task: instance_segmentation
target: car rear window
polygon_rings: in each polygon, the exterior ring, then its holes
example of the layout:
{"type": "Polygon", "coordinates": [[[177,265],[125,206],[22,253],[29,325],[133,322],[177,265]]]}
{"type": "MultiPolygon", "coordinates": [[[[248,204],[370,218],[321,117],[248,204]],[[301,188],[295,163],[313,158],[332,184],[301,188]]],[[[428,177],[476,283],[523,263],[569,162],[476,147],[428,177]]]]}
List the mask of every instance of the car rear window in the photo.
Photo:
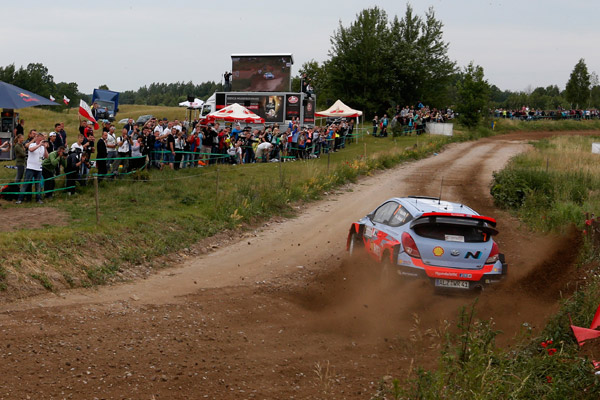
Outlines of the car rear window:
{"type": "Polygon", "coordinates": [[[422,237],[444,241],[457,242],[467,242],[471,243],[476,242],[486,242],[490,239],[491,235],[482,228],[462,225],[444,224],[434,223],[436,224],[429,224],[417,225],[413,227],[416,234],[422,237]]]}

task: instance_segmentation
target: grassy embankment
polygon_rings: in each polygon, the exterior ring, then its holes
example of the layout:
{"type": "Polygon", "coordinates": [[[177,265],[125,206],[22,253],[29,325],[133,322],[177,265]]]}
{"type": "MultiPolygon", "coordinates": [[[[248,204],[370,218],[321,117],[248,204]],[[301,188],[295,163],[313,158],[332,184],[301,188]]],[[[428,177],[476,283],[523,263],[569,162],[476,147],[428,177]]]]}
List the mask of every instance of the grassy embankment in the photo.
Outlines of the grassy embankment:
{"type": "MultiPolygon", "coordinates": [[[[559,312],[553,316],[539,336],[533,336],[530,329],[524,324],[522,337],[510,351],[497,348],[493,340],[499,332],[494,329],[493,321],[482,321],[473,317],[475,306],[460,313],[456,333],[445,332],[445,342],[437,371],[416,370],[411,379],[382,384],[381,392],[374,398],[419,399],[600,399],[600,382],[589,359],[582,354],[571,332],[569,315],[576,326],[588,327],[600,302],[600,231],[592,235],[593,225],[586,225],[586,213],[600,215],[600,155],[591,153],[591,142],[600,142],[600,138],[569,136],[534,142],[535,150],[515,157],[505,169],[496,174],[491,190],[497,204],[510,210],[534,229],[545,231],[560,231],[571,225],[577,226],[585,237],[579,258],[578,276],[583,276],[587,283],[562,302],[559,312]]],[[[600,360],[600,354],[596,350],[595,358],[600,360]]]]}
{"type": "MultiPolygon", "coordinates": [[[[227,229],[233,229],[278,215],[290,216],[294,214],[291,203],[318,198],[324,192],[377,169],[386,168],[403,161],[427,156],[440,149],[450,139],[424,136],[380,139],[366,136],[331,156],[329,169],[327,157],[315,160],[285,163],[211,167],[176,171],[144,172],[122,180],[101,183],[99,191],[100,224],[96,225],[94,192],[91,186],[82,188],[77,196],[70,197],[60,194],[46,204],[65,216],[66,226],[46,226],[41,229],[25,229],[0,233],[0,288],[12,297],[37,291],[101,284],[128,266],[143,263],[153,268],[163,267],[157,257],[183,249],[197,241],[227,229]]],[[[58,114],[43,110],[33,109],[21,112],[28,129],[33,127],[43,131],[51,131],[55,121],[65,120],[69,141],[74,139],[78,121],[76,113],[58,114]]],[[[148,113],[169,118],[183,118],[186,110],[174,108],[123,106],[119,116],[136,116],[148,113]]],[[[0,168],[0,180],[5,182],[13,179],[15,170],[0,168]]],[[[3,202],[4,212],[34,206],[17,206],[13,203],[3,202]]]]}

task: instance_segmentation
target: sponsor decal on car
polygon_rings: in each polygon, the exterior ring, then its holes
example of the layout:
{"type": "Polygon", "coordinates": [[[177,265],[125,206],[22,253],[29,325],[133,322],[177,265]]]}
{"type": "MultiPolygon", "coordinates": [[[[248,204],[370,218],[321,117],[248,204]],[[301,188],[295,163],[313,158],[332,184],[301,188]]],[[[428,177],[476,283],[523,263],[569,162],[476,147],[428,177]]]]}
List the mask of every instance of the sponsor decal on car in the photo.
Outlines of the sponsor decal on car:
{"type": "Polygon", "coordinates": [[[460,255],[460,251],[458,250],[451,250],[451,253],[449,253],[453,256],[458,256],[460,255]]]}
{"type": "Polygon", "coordinates": [[[472,274],[461,273],[460,276],[460,278],[465,278],[469,279],[472,278],[472,274]]]}
{"type": "Polygon", "coordinates": [[[433,250],[433,252],[434,256],[439,257],[443,256],[444,252],[445,252],[443,248],[439,246],[436,246],[433,250]]]}
{"type": "Polygon", "coordinates": [[[375,229],[372,227],[367,226],[366,228],[365,226],[365,235],[368,237],[374,237],[376,233],[375,229]]]}
{"type": "Polygon", "coordinates": [[[458,277],[458,275],[457,273],[447,272],[440,272],[436,271],[434,274],[436,275],[434,276],[452,277],[458,277]]]}
{"type": "Polygon", "coordinates": [[[372,242],[370,242],[370,248],[372,253],[378,256],[382,255],[381,254],[381,247],[378,245],[372,242]]]}

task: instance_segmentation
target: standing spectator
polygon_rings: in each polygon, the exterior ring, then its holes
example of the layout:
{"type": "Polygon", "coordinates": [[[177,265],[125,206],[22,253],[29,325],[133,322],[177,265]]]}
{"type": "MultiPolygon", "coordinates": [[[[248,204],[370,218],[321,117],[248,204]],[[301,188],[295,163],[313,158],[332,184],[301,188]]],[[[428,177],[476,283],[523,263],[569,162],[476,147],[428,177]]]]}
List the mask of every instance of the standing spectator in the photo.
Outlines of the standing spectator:
{"type": "Polygon", "coordinates": [[[172,129],[171,122],[168,130],[163,131],[163,137],[165,134],[164,132],[168,132],[166,135],[165,144],[166,149],[165,150],[165,156],[164,160],[166,164],[167,162],[169,166],[172,170],[174,169],[175,153],[176,155],[175,148],[175,139],[173,131],[178,132],[176,129],[172,129]]]}
{"type": "MultiPolygon", "coordinates": [[[[70,152],[80,152],[89,155],[88,149],[90,145],[90,142],[85,142],[85,136],[82,134],[78,134],[78,138],[76,142],[71,145],[70,152]]],[[[82,185],[85,185],[85,180],[89,171],[89,163],[85,161],[84,157],[79,157],[84,161],[80,163],[80,169],[77,173],[77,178],[82,185]]]]}
{"type": "Polygon", "coordinates": [[[135,126],[136,126],[132,118],[129,118],[127,123],[128,124],[124,125],[123,129],[127,129],[128,134],[130,135],[129,131],[130,132],[134,131],[135,126]]]}
{"type": "MultiPolygon", "coordinates": [[[[155,138],[153,130],[150,126],[145,126],[143,130],[143,145],[142,154],[146,156],[148,160],[148,167],[151,167],[153,164],[153,153],[155,142],[155,138]]],[[[146,162],[145,160],[144,158],[144,162],[146,162]]]]}
{"type": "Polygon", "coordinates": [[[389,120],[387,114],[384,114],[384,115],[381,121],[381,131],[380,136],[385,137],[389,136],[388,135],[387,130],[389,122],[389,120]]]}
{"type": "Polygon", "coordinates": [[[27,138],[24,143],[25,148],[27,149],[29,144],[33,142],[35,138],[37,133],[35,129],[31,129],[33,130],[30,130],[27,138]]]}
{"type": "Polygon", "coordinates": [[[96,162],[96,167],[98,171],[98,181],[102,181],[107,174],[108,170],[107,166],[108,150],[106,142],[108,137],[108,131],[103,131],[101,137],[98,141],[97,145],[96,162]]]}
{"type": "Polygon", "coordinates": [[[55,123],[54,127],[54,131],[50,135],[54,134],[55,136],[56,134],[55,144],[56,148],[63,146],[66,148],[67,146],[66,142],[63,141],[63,138],[61,134],[61,124],[59,123],[55,123]]]}
{"type": "Polygon", "coordinates": [[[23,135],[24,135],[24,127],[25,121],[24,119],[20,119],[18,122],[17,126],[15,128],[15,136],[20,134],[23,135]]]}
{"type": "Polygon", "coordinates": [[[117,159],[114,163],[112,167],[112,172],[118,173],[119,167],[121,163],[123,166],[122,172],[127,172],[129,164],[129,159],[131,148],[131,143],[127,131],[124,127],[122,130],[122,134],[117,140],[117,159]]]}
{"type": "Polygon", "coordinates": [[[379,116],[375,115],[372,121],[373,127],[373,133],[372,131],[373,136],[377,136],[378,124],[379,122],[378,117],[379,116]]]}
{"type": "Polygon", "coordinates": [[[58,150],[59,147],[61,147],[60,142],[57,135],[56,136],[56,132],[51,132],[49,135],[49,142],[48,151],[52,152],[58,150]]]}
{"type": "Polygon", "coordinates": [[[44,190],[46,198],[52,198],[54,193],[55,185],[55,176],[60,173],[60,165],[66,170],[66,150],[64,146],[60,146],[57,150],[51,152],[42,162],[42,175],[44,179],[44,190]]]}
{"type": "Polygon", "coordinates": [[[143,138],[141,135],[135,140],[132,139],[131,150],[131,155],[132,159],[130,165],[130,170],[137,170],[141,168],[144,164],[142,152],[143,148],[143,138]]]}
{"type": "Polygon", "coordinates": [[[232,73],[228,71],[225,71],[224,75],[224,79],[225,85],[224,85],[226,93],[231,91],[231,81],[232,73]]]}
{"type": "Polygon", "coordinates": [[[107,149],[107,169],[111,168],[112,164],[114,163],[117,156],[117,139],[115,133],[115,127],[110,125],[109,131],[105,140],[106,145],[107,149]]]}
{"type": "Polygon", "coordinates": [[[65,186],[67,189],[69,195],[75,193],[76,182],[80,180],[80,172],[85,161],[86,154],[77,147],[68,153],[67,160],[65,171],[67,177],[65,186]]]}
{"type": "Polygon", "coordinates": [[[203,136],[201,141],[202,143],[201,152],[202,158],[204,165],[208,165],[209,163],[212,150],[213,140],[216,133],[213,129],[205,127],[203,131],[203,136]]]}
{"type": "MultiPolygon", "coordinates": [[[[33,140],[27,148],[28,152],[27,163],[25,174],[25,182],[35,182],[35,189],[37,202],[41,204],[43,203],[41,196],[42,165],[42,160],[48,156],[47,148],[48,144],[44,139],[44,133],[39,133],[34,130],[35,136],[33,140]]],[[[16,204],[21,204],[23,200],[25,193],[32,189],[32,183],[23,184],[16,204]]]]}
{"type": "Polygon", "coordinates": [[[174,169],[177,170],[181,167],[181,162],[182,162],[186,145],[186,141],[183,135],[183,131],[176,130],[176,136],[174,140],[175,155],[174,156],[174,169]]]}
{"type": "Polygon", "coordinates": [[[67,141],[67,134],[64,128],[64,122],[60,122],[60,130],[58,131],[60,134],[62,141],[63,145],[67,148],[68,148],[67,141]]]}

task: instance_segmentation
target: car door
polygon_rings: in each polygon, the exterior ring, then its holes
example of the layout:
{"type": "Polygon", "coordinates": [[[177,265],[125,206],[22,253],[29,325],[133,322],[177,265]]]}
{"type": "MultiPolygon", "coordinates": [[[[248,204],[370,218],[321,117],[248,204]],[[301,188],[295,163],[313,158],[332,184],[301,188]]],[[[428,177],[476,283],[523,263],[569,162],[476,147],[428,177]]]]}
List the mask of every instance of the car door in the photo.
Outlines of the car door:
{"type": "Polygon", "coordinates": [[[388,222],[393,215],[394,211],[398,208],[399,204],[394,201],[388,201],[376,209],[369,217],[369,223],[365,225],[364,238],[365,236],[367,251],[373,258],[380,260],[387,243],[393,240],[392,230],[388,224],[388,222]]]}

